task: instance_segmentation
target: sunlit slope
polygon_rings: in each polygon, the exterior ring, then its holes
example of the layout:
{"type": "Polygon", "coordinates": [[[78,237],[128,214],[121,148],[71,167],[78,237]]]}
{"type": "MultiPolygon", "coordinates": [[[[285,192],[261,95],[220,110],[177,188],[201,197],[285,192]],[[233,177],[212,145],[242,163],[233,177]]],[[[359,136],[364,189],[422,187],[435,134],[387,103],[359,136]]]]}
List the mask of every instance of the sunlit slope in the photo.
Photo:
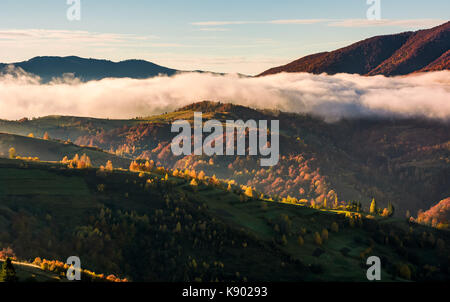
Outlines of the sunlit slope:
{"type": "Polygon", "coordinates": [[[3,244],[11,246],[21,259],[31,260],[35,257],[64,260],[69,255],[78,255],[86,266],[97,271],[125,276],[136,281],[209,281],[213,280],[288,281],[329,280],[338,281],[366,281],[366,259],[369,255],[378,255],[383,261],[383,280],[448,280],[448,255],[449,233],[414,224],[408,225],[404,219],[382,218],[368,219],[364,213],[313,209],[303,206],[278,203],[258,198],[245,198],[218,185],[191,185],[189,179],[168,176],[167,180],[163,173],[100,172],[96,169],[75,170],[49,164],[29,163],[24,167],[21,161],[2,159],[0,163],[0,240],[3,244]],[[408,265],[411,275],[404,275],[400,268],[408,265]],[[316,242],[318,234],[323,242],[316,242]],[[436,240],[444,242],[443,248],[436,240]],[[438,268],[429,272],[428,267],[438,268]]]}
{"type": "Polygon", "coordinates": [[[42,161],[61,161],[66,156],[71,159],[77,154],[81,157],[84,153],[90,158],[93,165],[96,166],[104,165],[109,160],[117,167],[127,168],[130,164],[130,160],[113,155],[96,148],[78,146],[71,143],[53,140],[47,140],[16,135],[0,133],[0,156],[7,157],[9,156],[9,149],[14,148],[18,156],[25,157],[37,157],[42,161]]]}

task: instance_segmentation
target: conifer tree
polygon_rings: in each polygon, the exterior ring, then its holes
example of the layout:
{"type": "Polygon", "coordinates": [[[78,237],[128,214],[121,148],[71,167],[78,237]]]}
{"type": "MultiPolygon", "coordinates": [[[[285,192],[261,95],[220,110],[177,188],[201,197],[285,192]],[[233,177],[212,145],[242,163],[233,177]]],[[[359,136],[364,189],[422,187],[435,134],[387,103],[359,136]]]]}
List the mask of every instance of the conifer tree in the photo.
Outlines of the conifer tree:
{"type": "Polygon", "coordinates": [[[11,258],[7,258],[3,264],[3,266],[0,272],[0,282],[16,282],[17,280],[16,273],[12,263],[11,258]]]}
{"type": "Polygon", "coordinates": [[[393,216],[395,210],[394,207],[391,202],[388,202],[388,208],[387,206],[388,211],[388,215],[391,216],[393,216]]]}

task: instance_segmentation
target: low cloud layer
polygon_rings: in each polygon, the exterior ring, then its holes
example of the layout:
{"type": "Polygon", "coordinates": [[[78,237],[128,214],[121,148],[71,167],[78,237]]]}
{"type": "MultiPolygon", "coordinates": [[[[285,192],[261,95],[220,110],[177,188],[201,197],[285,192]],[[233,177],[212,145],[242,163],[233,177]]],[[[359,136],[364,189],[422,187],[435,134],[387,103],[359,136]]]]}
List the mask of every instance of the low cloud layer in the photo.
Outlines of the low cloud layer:
{"type": "Polygon", "coordinates": [[[417,116],[449,121],[450,117],[450,71],[445,71],[413,75],[406,77],[387,78],[382,76],[366,77],[356,75],[340,74],[332,76],[301,73],[289,74],[280,74],[259,78],[247,78],[234,75],[221,76],[209,74],[191,73],[181,74],[171,77],[165,76],[142,80],[130,79],[107,79],[82,83],[72,78],[60,79],[48,84],[41,84],[38,78],[17,69],[10,69],[7,74],[0,75],[0,119],[19,119],[23,117],[37,117],[49,115],[66,115],[121,119],[152,115],[174,110],[191,103],[204,100],[228,102],[259,108],[279,109],[286,112],[311,113],[322,116],[331,121],[344,117],[373,116],[417,116]]]}

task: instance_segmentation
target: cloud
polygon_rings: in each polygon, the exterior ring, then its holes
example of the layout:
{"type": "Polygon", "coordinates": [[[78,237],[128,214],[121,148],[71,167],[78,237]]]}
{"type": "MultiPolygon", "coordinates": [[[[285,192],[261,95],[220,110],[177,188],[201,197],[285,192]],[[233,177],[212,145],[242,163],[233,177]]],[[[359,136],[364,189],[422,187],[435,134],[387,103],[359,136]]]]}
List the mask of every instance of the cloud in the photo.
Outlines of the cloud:
{"type": "Polygon", "coordinates": [[[7,29],[5,30],[0,30],[0,39],[11,40],[20,42],[36,40],[40,41],[47,40],[78,42],[89,42],[102,43],[121,42],[131,40],[141,41],[146,40],[156,39],[159,37],[150,35],[146,36],[142,36],[131,34],[124,34],[102,33],[93,32],[78,30],[60,30],[38,29],[7,29]]]}
{"type": "Polygon", "coordinates": [[[291,112],[317,114],[330,121],[345,117],[376,116],[416,116],[439,119],[448,121],[450,117],[450,71],[444,71],[389,78],[383,76],[367,77],[357,75],[341,74],[331,76],[302,73],[279,74],[258,78],[240,77],[236,75],[226,75],[222,76],[204,73],[186,73],[168,77],[164,76],[141,80],[133,79],[107,79],[82,83],[72,78],[63,79],[47,84],[41,84],[38,78],[16,69],[10,69],[8,74],[0,75],[0,118],[13,119],[51,115],[65,115],[88,116],[102,118],[130,118],[138,116],[146,116],[174,110],[190,103],[205,100],[228,102],[259,108],[268,108],[291,112]]]}
{"type": "Polygon", "coordinates": [[[273,24],[313,24],[325,22],[328,20],[326,19],[285,19],[283,20],[274,20],[266,22],[266,23],[273,24]]]}
{"type": "Polygon", "coordinates": [[[335,27],[370,27],[391,26],[406,28],[429,28],[437,26],[444,23],[446,20],[432,19],[417,19],[395,20],[382,19],[380,20],[356,19],[347,19],[343,20],[339,20],[328,23],[328,26],[335,27]]]}
{"type": "Polygon", "coordinates": [[[221,26],[236,25],[259,24],[267,24],[290,25],[294,24],[303,25],[322,23],[332,27],[380,27],[384,26],[408,28],[429,28],[443,24],[447,20],[435,19],[411,19],[395,20],[383,19],[379,20],[359,19],[286,19],[282,20],[256,21],[218,21],[196,22],[191,23],[191,25],[198,26],[221,26]]]}
{"type": "Polygon", "coordinates": [[[327,19],[283,19],[281,20],[258,21],[215,21],[195,22],[191,23],[191,25],[198,26],[215,26],[236,25],[259,24],[313,24],[327,21],[327,19]]]}
{"type": "Polygon", "coordinates": [[[191,25],[198,26],[215,26],[234,25],[253,24],[261,23],[257,21],[205,21],[203,22],[195,22],[191,23],[191,25]]]}
{"type": "Polygon", "coordinates": [[[199,31],[216,32],[221,32],[227,31],[231,30],[227,28],[213,27],[206,27],[204,28],[200,28],[199,31]]]}

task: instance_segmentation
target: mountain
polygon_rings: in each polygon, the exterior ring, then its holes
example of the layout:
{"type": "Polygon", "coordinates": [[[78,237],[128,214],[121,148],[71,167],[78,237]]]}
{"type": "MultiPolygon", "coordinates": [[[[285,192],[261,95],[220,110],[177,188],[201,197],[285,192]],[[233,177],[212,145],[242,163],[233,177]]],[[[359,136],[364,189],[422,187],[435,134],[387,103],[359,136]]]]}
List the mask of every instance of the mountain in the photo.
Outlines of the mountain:
{"type": "Polygon", "coordinates": [[[161,74],[169,76],[175,74],[177,70],[165,67],[143,60],[129,60],[118,62],[113,62],[108,60],[88,59],[74,56],[62,57],[56,57],[45,56],[33,58],[27,61],[8,64],[0,64],[0,71],[10,64],[21,68],[27,72],[34,74],[42,78],[43,82],[48,82],[55,78],[62,77],[68,74],[72,74],[83,81],[98,80],[111,77],[116,78],[124,78],[126,77],[139,79],[153,77],[161,74]]]}
{"type": "MultiPolygon", "coordinates": [[[[414,119],[351,119],[328,123],[314,116],[266,110],[259,110],[231,104],[204,101],[187,106],[166,114],[130,120],[113,120],[54,116],[22,121],[0,121],[0,132],[25,136],[31,132],[40,137],[47,131],[53,139],[70,140],[75,144],[96,147],[129,158],[151,160],[168,168],[203,170],[208,177],[215,175],[222,179],[233,179],[239,184],[252,186],[264,193],[285,198],[289,196],[322,204],[325,198],[329,201],[337,197],[342,201],[360,201],[366,209],[374,196],[380,206],[386,207],[389,200],[396,208],[395,216],[402,217],[408,209],[414,216],[418,210],[431,208],[433,200],[440,200],[450,196],[450,168],[446,160],[450,154],[450,126],[443,122],[414,119]],[[271,169],[260,167],[257,157],[239,156],[188,156],[174,157],[169,146],[176,133],[171,133],[171,122],[178,119],[193,120],[193,112],[203,112],[203,119],[216,119],[220,121],[244,119],[265,120],[279,119],[282,132],[280,139],[280,163],[271,169]]],[[[45,157],[51,152],[44,152],[42,140],[34,141],[24,138],[17,141],[17,154],[61,160],[63,154],[72,157],[76,151],[81,156],[85,151],[60,147],[56,157],[45,157]],[[22,141],[31,142],[26,146],[22,141]]],[[[15,144],[4,139],[2,153],[7,154],[7,149],[15,144]]],[[[99,164],[105,165],[105,157],[88,153],[91,159],[100,158],[99,164]]]]}
{"type": "Polygon", "coordinates": [[[429,29],[390,35],[377,36],[358,42],[346,47],[330,52],[325,52],[307,56],[283,66],[272,68],[260,74],[262,76],[284,72],[307,72],[316,74],[325,73],[329,74],[346,73],[365,75],[384,75],[388,76],[405,75],[420,71],[433,71],[449,69],[450,31],[450,21],[439,26],[429,29]]]}
{"type": "Polygon", "coordinates": [[[203,101],[165,114],[129,120],[114,120],[59,116],[17,121],[0,121],[0,131],[9,133],[0,136],[0,248],[11,247],[19,259],[31,263],[36,257],[65,261],[68,254],[79,256],[84,266],[107,275],[112,274],[137,281],[365,281],[367,255],[375,254],[382,258],[384,281],[425,280],[449,280],[449,252],[450,232],[444,224],[439,228],[404,218],[407,209],[412,213],[432,206],[429,200],[441,200],[450,196],[449,164],[450,126],[441,122],[415,119],[353,119],[327,123],[314,116],[251,108],[227,103],[203,101]],[[171,122],[182,118],[192,122],[194,112],[202,111],[204,119],[231,120],[243,119],[280,120],[280,161],[275,167],[260,167],[257,156],[174,156],[169,146],[176,133],[171,132],[171,122]],[[64,155],[84,154],[92,159],[92,167],[59,161],[64,155]],[[107,159],[114,160],[112,152],[135,160],[127,167],[115,161],[110,169],[98,169],[107,159]],[[9,147],[14,147],[21,158],[7,159],[9,147]],[[48,131],[50,140],[24,136],[33,131],[37,137],[48,131]],[[368,214],[371,199],[376,198],[377,212],[368,214]],[[383,213],[389,202],[393,204],[393,215],[383,213]],[[43,162],[22,157],[35,157],[55,162],[43,162]]]}

